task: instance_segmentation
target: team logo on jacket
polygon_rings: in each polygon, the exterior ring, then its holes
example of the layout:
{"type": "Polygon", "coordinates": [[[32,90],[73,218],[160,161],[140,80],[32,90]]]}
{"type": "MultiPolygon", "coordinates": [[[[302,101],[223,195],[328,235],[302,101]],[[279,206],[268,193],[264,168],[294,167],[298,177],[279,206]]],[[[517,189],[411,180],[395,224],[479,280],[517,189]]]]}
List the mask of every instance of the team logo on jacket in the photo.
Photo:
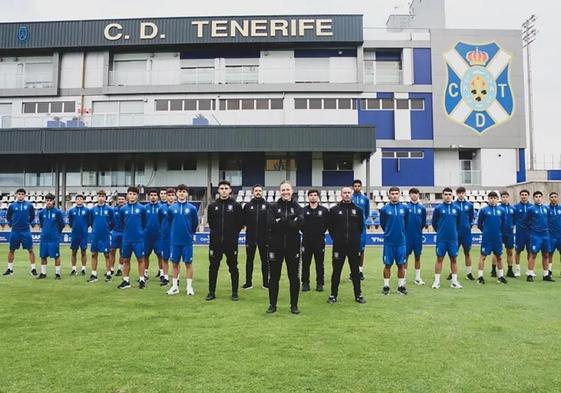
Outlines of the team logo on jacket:
{"type": "Polygon", "coordinates": [[[228,210],[231,211],[233,210],[233,206],[232,205],[228,205],[228,210]]]}
{"type": "Polygon", "coordinates": [[[514,111],[514,101],[513,94],[510,84],[510,72],[512,55],[504,50],[496,42],[480,45],[458,42],[452,49],[444,54],[447,69],[448,79],[444,94],[444,106],[448,117],[480,134],[493,127],[503,123],[511,119],[514,111]]]}

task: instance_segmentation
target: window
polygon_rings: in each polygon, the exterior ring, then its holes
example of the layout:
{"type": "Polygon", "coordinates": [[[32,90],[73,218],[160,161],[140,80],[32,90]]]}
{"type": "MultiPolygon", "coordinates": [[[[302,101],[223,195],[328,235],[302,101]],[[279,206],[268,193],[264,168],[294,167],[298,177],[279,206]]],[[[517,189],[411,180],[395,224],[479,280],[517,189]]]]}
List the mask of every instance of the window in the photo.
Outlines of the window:
{"type": "Polygon", "coordinates": [[[340,171],[345,170],[353,170],[353,159],[352,155],[337,155],[325,154],[323,160],[323,166],[324,170],[340,171]]]}
{"type": "Polygon", "coordinates": [[[210,99],[201,99],[203,100],[198,100],[198,110],[214,110],[215,108],[215,101],[210,99]]]}
{"type": "Polygon", "coordinates": [[[367,102],[367,109],[370,110],[376,110],[380,109],[380,104],[381,100],[379,99],[368,99],[367,102]]]}
{"type": "Polygon", "coordinates": [[[315,99],[309,99],[309,109],[322,109],[322,99],[317,99],[313,98],[315,99]]]}
{"type": "Polygon", "coordinates": [[[295,159],[267,159],[266,162],[265,170],[268,171],[292,171],[296,170],[296,163],[295,159]]]}
{"type": "Polygon", "coordinates": [[[323,102],[323,109],[337,109],[337,100],[335,99],[324,99],[323,102]]]}
{"type": "Polygon", "coordinates": [[[411,106],[411,110],[424,110],[424,100],[422,99],[411,99],[410,102],[411,106]]]}
{"type": "Polygon", "coordinates": [[[382,110],[393,110],[394,108],[394,100],[392,99],[383,99],[381,100],[382,106],[382,110]]]}
{"type": "Polygon", "coordinates": [[[253,99],[242,99],[241,102],[241,106],[242,110],[254,110],[255,108],[255,100],[253,99]]]}
{"type": "Polygon", "coordinates": [[[397,99],[396,102],[396,109],[401,110],[408,110],[409,108],[409,100],[407,99],[397,99]]]}
{"type": "Polygon", "coordinates": [[[283,108],[283,99],[271,99],[270,102],[270,109],[273,110],[282,110],[283,108]]]}
{"type": "Polygon", "coordinates": [[[238,99],[228,99],[227,102],[227,109],[230,110],[239,110],[240,108],[240,100],[238,99]]]}
{"type": "Polygon", "coordinates": [[[338,109],[351,109],[351,101],[354,101],[351,99],[338,99],[338,109]]]}
{"type": "Polygon", "coordinates": [[[196,170],[197,168],[197,160],[195,159],[181,158],[176,158],[168,160],[167,165],[167,169],[170,171],[179,171],[196,170]]]}
{"type": "Polygon", "coordinates": [[[169,109],[169,100],[155,100],[156,107],[156,111],[168,111],[169,109]]]}
{"type": "Polygon", "coordinates": [[[171,99],[169,100],[155,100],[155,105],[156,111],[183,111],[210,110],[215,110],[215,100],[211,99],[202,99],[198,100],[194,99],[171,99]]]}
{"type": "Polygon", "coordinates": [[[296,98],[295,100],[294,98],[295,109],[307,109],[307,99],[296,98]]]}
{"type": "Polygon", "coordinates": [[[269,109],[269,100],[265,99],[257,99],[256,102],[256,109],[259,110],[265,110],[269,109]]]}
{"type": "Polygon", "coordinates": [[[423,159],[424,157],[424,152],[422,151],[388,151],[386,150],[382,152],[382,158],[385,159],[423,159]]]}
{"type": "Polygon", "coordinates": [[[59,113],[63,112],[63,103],[61,102],[53,102],[51,105],[51,111],[55,113],[59,113]]]}
{"type": "Polygon", "coordinates": [[[188,99],[183,101],[184,103],[184,110],[189,111],[196,111],[197,109],[197,100],[192,99],[188,99]]]}
{"type": "Polygon", "coordinates": [[[170,99],[170,111],[182,111],[183,109],[183,100],[176,99],[172,99],[171,101],[170,99]]]}
{"type": "Polygon", "coordinates": [[[39,114],[58,113],[73,113],[75,110],[75,102],[71,101],[55,101],[51,102],[23,102],[23,113],[26,114],[41,113],[39,114]]]}

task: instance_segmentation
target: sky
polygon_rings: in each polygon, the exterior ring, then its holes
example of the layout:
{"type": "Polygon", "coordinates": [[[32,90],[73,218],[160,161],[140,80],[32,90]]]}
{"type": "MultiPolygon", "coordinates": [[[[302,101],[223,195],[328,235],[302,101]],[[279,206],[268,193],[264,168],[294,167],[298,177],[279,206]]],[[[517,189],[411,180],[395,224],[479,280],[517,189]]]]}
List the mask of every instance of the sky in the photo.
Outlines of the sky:
{"type": "MultiPolygon", "coordinates": [[[[408,10],[408,0],[284,0],[279,1],[261,0],[238,0],[234,1],[218,0],[203,2],[178,0],[97,0],[88,2],[64,0],[0,0],[0,22],[47,20],[186,16],[256,15],[287,14],[324,14],[353,13],[364,14],[364,27],[384,27],[389,14],[404,13],[408,10]]],[[[507,0],[446,0],[446,28],[505,29],[519,29],[526,18],[533,14],[537,16],[538,37],[531,47],[533,86],[535,153],[538,168],[543,165],[561,168],[561,127],[557,126],[555,114],[561,107],[561,101],[556,91],[561,90],[561,78],[557,74],[557,65],[561,64],[561,51],[557,38],[559,34],[559,16],[561,12],[561,3],[549,0],[517,1],[507,0]]]]}

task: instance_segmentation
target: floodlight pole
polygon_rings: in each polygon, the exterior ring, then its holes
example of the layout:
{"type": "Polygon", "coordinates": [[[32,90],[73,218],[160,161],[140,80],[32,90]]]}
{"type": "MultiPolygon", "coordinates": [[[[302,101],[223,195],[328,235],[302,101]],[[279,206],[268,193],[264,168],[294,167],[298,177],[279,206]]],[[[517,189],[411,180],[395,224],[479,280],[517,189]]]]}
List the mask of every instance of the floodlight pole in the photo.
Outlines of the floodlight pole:
{"type": "Polygon", "coordinates": [[[529,170],[535,170],[534,139],[533,107],[532,79],[531,64],[531,57],[530,44],[535,40],[537,33],[535,26],[536,17],[533,13],[522,25],[522,38],[523,48],[526,48],[527,75],[528,95],[528,116],[529,138],[528,149],[529,147],[529,170]]]}

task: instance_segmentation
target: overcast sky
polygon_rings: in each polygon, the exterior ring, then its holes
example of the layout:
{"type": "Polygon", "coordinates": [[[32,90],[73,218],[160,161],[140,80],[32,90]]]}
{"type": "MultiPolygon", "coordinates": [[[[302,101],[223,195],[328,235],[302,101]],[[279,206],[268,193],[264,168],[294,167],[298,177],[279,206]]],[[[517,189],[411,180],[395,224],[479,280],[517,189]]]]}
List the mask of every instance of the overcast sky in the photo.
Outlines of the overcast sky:
{"type": "MultiPolygon", "coordinates": [[[[404,13],[407,9],[408,0],[282,0],[278,1],[260,0],[239,0],[233,1],[219,0],[199,2],[188,0],[95,0],[91,1],[49,0],[0,0],[0,22],[17,21],[116,18],[171,16],[199,16],[282,14],[357,13],[364,15],[364,26],[369,27],[383,27],[390,13],[404,13]]],[[[561,3],[549,0],[539,0],[515,2],[511,0],[446,0],[447,28],[478,28],[517,29],[528,16],[535,13],[538,17],[537,24],[539,32],[537,39],[532,45],[532,64],[534,99],[534,118],[536,146],[536,156],[539,160],[556,161],[561,168],[561,129],[553,114],[561,109],[561,100],[556,92],[561,89],[561,79],[558,68],[561,63],[561,51],[558,39],[559,33],[559,16],[561,12],[561,3]]]]}

